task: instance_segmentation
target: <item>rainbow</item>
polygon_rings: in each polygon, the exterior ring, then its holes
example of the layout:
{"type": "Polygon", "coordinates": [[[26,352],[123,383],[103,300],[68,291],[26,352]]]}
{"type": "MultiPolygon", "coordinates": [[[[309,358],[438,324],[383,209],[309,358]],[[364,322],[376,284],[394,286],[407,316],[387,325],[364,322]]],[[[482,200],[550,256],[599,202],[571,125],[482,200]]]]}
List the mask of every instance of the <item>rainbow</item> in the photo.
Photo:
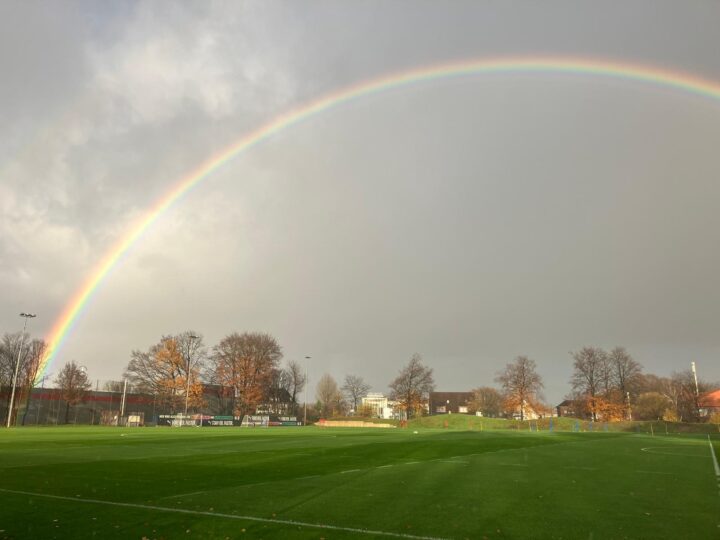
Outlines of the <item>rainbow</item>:
{"type": "Polygon", "coordinates": [[[120,259],[160,217],[190,190],[236,156],[263,142],[279,132],[295,125],[306,119],[354,100],[392,89],[435,80],[494,74],[553,74],[613,78],[655,85],[711,99],[720,99],[720,83],[676,71],[629,63],[580,58],[554,57],[509,57],[453,62],[400,72],[356,84],[331,93],[278,116],[244,136],[176,182],[118,242],[110,248],[65,306],[60,316],[56,319],[46,340],[48,345],[35,382],[40,380],[58,354],[91,297],[120,259]]]}

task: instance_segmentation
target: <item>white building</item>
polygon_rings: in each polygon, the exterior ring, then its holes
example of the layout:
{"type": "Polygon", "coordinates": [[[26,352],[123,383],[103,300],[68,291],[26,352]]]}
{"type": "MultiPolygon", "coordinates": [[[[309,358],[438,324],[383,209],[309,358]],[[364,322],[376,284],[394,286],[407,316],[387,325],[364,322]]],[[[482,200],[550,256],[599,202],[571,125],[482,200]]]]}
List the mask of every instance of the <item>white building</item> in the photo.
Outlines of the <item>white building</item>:
{"type": "Polygon", "coordinates": [[[385,419],[390,419],[395,418],[393,408],[394,403],[381,393],[370,393],[361,399],[362,407],[370,407],[372,410],[372,416],[375,417],[385,419]]]}

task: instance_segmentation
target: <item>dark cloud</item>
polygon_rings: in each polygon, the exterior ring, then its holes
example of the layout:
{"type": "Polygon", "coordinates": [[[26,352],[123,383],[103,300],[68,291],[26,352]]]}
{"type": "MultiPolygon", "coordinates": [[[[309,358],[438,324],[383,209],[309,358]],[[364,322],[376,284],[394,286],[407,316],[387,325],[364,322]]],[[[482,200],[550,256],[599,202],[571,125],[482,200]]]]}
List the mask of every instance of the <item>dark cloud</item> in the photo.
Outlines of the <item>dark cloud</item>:
{"type": "MultiPolygon", "coordinates": [[[[570,76],[518,74],[428,82],[355,101],[294,126],[224,166],[163,216],[116,266],[85,312],[58,360],[79,359],[99,378],[118,377],[132,348],[146,348],[164,334],[195,328],[212,343],[233,330],[265,330],[277,336],[290,359],[313,355],[311,374],[359,372],[380,391],[412,352],[424,353],[443,389],[459,390],[490,382],[498,368],[520,353],[535,358],[547,380],[549,399],[559,399],[567,389],[571,349],[586,345],[626,345],[647,368],[666,374],[696,360],[707,378],[720,378],[714,359],[720,348],[714,327],[720,304],[715,280],[720,258],[713,246],[718,223],[717,103],[706,99],[638,83],[570,76]]],[[[0,90],[0,112],[10,136],[0,143],[0,276],[4,291],[0,329],[17,330],[16,311],[36,310],[35,332],[45,332],[103,255],[178,179],[257,125],[316,96],[377,75],[450,60],[514,54],[549,54],[600,57],[664,66],[718,80],[716,6],[642,3],[632,5],[479,3],[256,3],[124,4],[122,8],[80,3],[63,10],[44,4],[3,4],[0,26],[0,66],[9,83],[0,90]]]]}

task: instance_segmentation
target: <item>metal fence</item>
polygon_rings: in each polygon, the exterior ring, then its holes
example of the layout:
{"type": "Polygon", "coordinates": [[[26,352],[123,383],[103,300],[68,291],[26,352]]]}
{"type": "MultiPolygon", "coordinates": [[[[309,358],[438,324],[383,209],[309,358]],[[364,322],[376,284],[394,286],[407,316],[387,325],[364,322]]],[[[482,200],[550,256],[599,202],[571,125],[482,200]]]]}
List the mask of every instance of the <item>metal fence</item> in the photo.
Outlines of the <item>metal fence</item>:
{"type": "MultiPolygon", "coordinates": [[[[18,389],[15,401],[13,425],[61,425],[68,424],[97,425],[169,425],[166,419],[170,417],[180,418],[185,411],[180,398],[174,406],[155,395],[128,391],[124,393],[121,384],[113,384],[119,390],[92,390],[85,392],[81,401],[77,403],[70,403],[64,399],[60,389],[50,388],[18,389]]],[[[187,423],[201,425],[220,425],[220,421],[211,420],[217,415],[233,415],[232,406],[224,389],[207,385],[203,394],[204,405],[198,408],[190,406],[188,410],[187,423]]],[[[0,418],[4,424],[7,420],[10,387],[0,387],[0,418]]],[[[282,415],[292,414],[287,407],[265,412],[269,414],[282,415]]],[[[102,387],[97,380],[96,388],[102,387]]],[[[234,423],[241,424],[241,418],[234,423]]],[[[222,420],[226,417],[216,416],[222,420]]]]}

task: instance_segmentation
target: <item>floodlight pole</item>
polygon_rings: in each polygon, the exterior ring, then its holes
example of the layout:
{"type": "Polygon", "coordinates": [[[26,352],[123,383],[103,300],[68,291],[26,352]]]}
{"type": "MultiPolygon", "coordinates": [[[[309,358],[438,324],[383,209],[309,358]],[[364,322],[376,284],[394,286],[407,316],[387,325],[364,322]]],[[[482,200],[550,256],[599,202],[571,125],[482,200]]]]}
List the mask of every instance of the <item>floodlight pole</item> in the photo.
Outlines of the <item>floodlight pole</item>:
{"type": "Polygon", "coordinates": [[[121,408],[120,417],[121,419],[124,415],[125,411],[126,397],[127,383],[127,379],[124,379],[123,390],[122,398],[121,403],[121,408]]]}
{"type": "Polygon", "coordinates": [[[631,408],[630,395],[628,390],[626,393],[627,398],[628,416],[628,420],[632,420],[632,410],[631,408]]]}
{"type": "Polygon", "coordinates": [[[22,313],[18,315],[25,319],[17,358],[13,378],[11,397],[8,411],[7,424],[8,429],[11,425],[12,412],[14,403],[14,398],[16,390],[16,385],[17,377],[22,350],[24,344],[24,340],[27,323],[28,318],[33,318],[37,316],[34,314],[22,313]]]}
{"type": "Polygon", "coordinates": [[[699,399],[699,391],[697,378],[696,367],[694,360],[691,363],[691,368],[694,380],[695,392],[695,398],[696,412],[699,418],[700,414],[699,399]]]}
{"type": "Polygon", "coordinates": [[[304,414],[303,427],[305,427],[307,423],[307,402],[309,381],[308,380],[308,372],[307,368],[308,362],[306,361],[312,358],[309,356],[305,356],[305,391],[304,410],[304,414]]]}
{"type": "MultiPolygon", "coordinates": [[[[187,382],[186,389],[185,408],[184,417],[187,417],[188,406],[188,402],[190,386],[191,355],[191,350],[193,341],[199,337],[191,333],[188,337],[189,341],[187,355],[187,382]]],[[[187,418],[183,418],[183,425],[185,422],[187,418]]]]}

